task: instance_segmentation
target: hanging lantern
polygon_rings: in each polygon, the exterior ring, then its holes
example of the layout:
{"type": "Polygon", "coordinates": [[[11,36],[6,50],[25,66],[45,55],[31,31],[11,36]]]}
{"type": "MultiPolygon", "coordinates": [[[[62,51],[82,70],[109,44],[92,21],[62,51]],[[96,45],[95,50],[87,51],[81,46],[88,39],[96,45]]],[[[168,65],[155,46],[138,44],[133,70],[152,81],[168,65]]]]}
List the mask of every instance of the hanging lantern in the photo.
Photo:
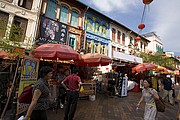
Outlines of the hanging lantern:
{"type": "Polygon", "coordinates": [[[143,3],[146,4],[150,4],[153,0],[143,0],[143,3]]]}
{"type": "Polygon", "coordinates": [[[166,56],[166,54],[162,54],[162,56],[166,56]]]}
{"type": "Polygon", "coordinates": [[[145,24],[139,24],[138,27],[140,30],[144,29],[145,28],[145,24]]]}
{"type": "Polygon", "coordinates": [[[141,39],[139,36],[135,38],[137,40],[135,41],[140,41],[141,39]]]}
{"type": "Polygon", "coordinates": [[[180,56],[177,56],[178,59],[180,59],[180,56]]]}
{"type": "Polygon", "coordinates": [[[138,45],[137,41],[134,45],[134,46],[138,46],[138,45]]]}

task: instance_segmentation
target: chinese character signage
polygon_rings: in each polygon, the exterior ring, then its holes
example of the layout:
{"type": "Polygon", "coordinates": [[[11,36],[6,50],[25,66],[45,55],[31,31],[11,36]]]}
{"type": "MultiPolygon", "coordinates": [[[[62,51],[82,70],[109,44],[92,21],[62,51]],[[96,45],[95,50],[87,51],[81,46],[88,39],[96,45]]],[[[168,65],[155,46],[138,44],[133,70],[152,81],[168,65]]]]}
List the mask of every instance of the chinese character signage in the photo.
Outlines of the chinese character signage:
{"type": "MultiPolygon", "coordinates": [[[[39,63],[39,59],[34,58],[27,56],[26,55],[23,59],[22,63],[21,76],[20,82],[19,86],[18,97],[22,94],[24,88],[35,83],[37,81],[38,75],[39,63]]],[[[26,111],[28,108],[29,104],[26,104],[17,102],[17,115],[21,114],[21,113],[26,111]]]]}
{"type": "Polygon", "coordinates": [[[66,44],[66,40],[67,36],[68,26],[59,22],[49,19],[43,16],[41,16],[40,21],[40,25],[38,38],[38,42],[37,44],[39,45],[48,43],[61,44],[66,44]]]}

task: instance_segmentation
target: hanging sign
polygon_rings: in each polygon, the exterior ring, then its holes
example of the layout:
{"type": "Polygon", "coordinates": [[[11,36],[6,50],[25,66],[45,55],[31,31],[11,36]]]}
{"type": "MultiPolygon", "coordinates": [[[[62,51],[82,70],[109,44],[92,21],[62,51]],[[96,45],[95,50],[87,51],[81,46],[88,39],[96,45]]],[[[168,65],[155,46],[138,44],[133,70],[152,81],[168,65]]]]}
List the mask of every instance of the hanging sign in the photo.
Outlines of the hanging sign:
{"type": "MultiPolygon", "coordinates": [[[[35,83],[37,81],[38,75],[39,63],[39,59],[34,58],[27,56],[26,55],[23,59],[22,63],[21,74],[20,82],[19,86],[18,97],[21,95],[24,88],[35,83]]],[[[17,115],[18,115],[24,112],[28,109],[29,104],[19,103],[17,100],[17,115]]]]}
{"type": "Polygon", "coordinates": [[[61,44],[66,44],[67,35],[68,27],[67,25],[61,23],[54,20],[49,19],[43,16],[41,16],[40,21],[40,25],[39,29],[38,40],[37,45],[48,44],[46,43],[61,44]]]}

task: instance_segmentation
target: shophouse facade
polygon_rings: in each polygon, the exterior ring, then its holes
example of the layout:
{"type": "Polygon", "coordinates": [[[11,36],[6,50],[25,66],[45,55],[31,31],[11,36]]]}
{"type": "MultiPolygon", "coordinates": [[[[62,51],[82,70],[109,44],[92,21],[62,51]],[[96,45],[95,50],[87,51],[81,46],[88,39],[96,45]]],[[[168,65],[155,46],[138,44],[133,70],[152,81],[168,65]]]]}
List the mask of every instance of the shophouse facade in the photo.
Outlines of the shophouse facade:
{"type": "Polygon", "coordinates": [[[86,31],[86,52],[89,53],[98,53],[103,54],[107,56],[108,56],[108,47],[110,40],[110,24],[110,19],[104,15],[90,8],[88,8],[85,14],[85,22],[84,26],[86,31]]]}
{"type": "Polygon", "coordinates": [[[110,37],[111,41],[109,45],[109,57],[110,57],[115,60],[120,61],[117,63],[125,62],[140,63],[144,62],[141,60],[143,59],[136,56],[138,52],[146,52],[147,48],[147,47],[149,40],[148,40],[142,36],[141,36],[135,32],[123,25],[115,21],[112,21],[110,25],[110,37]],[[141,39],[140,41],[136,41],[136,37],[139,36],[141,37],[141,39]]]}
{"type": "Polygon", "coordinates": [[[75,50],[80,50],[85,48],[84,37],[83,22],[84,24],[84,11],[86,10],[86,6],[77,1],[65,0],[43,0],[41,11],[39,26],[39,28],[37,40],[37,45],[45,44],[46,43],[65,44],[70,46],[75,50]]]}
{"type": "Polygon", "coordinates": [[[151,53],[157,53],[155,52],[163,53],[163,44],[161,40],[156,34],[157,33],[152,32],[145,34],[142,35],[150,41],[149,45],[148,43],[148,47],[147,51],[151,53]]]}
{"type": "Polygon", "coordinates": [[[34,43],[38,22],[39,14],[38,16],[41,6],[41,0],[0,0],[0,20],[2,24],[2,21],[6,21],[7,25],[4,27],[7,27],[7,30],[2,30],[0,37],[3,37],[11,34],[8,33],[10,33],[12,28],[12,24],[14,24],[19,27],[21,28],[21,32],[17,32],[16,34],[21,37],[19,37],[19,42],[22,42],[21,47],[28,49],[32,49],[31,48],[34,43]]]}

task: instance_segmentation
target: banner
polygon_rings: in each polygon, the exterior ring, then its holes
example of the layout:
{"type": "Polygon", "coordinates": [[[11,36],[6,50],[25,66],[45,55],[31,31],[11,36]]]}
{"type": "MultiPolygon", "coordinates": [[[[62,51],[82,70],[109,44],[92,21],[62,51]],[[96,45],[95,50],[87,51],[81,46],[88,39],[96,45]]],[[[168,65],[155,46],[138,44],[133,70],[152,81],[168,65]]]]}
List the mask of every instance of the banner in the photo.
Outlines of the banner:
{"type": "Polygon", "coordinates": [[[41,16],[40,19],[40,25],[39,29],[38,40],[37,45],[48,44],[46,43],[62,44],[66,44],[67,35],[68,27],[67,25],[61,23],[54,20],[49,19],[43,16],[41,16]]]}
{"type": "MultiPolygon", "coordinates": [[[[23,89],[28,86],[35,83],[37,81],[38,75],[39,63],[39,59],[33,58],[28,56],[24,56],[22,63],[21,75],[20,80],[18,95],[18,98],[22,93],[23,89]]],[[[27,104],[19,103],[17,100],[17,115],[18,115],[24,112],[28,109],[29,104],[27,104]]]]}
{"type": "Polygon", "coordinates": [[[128,78],[129,77],[125,76],[124,75],[122,83],[122,87],[121,96],[123,97],[127,96],[127,90],[128,82],[128,78]]]}

